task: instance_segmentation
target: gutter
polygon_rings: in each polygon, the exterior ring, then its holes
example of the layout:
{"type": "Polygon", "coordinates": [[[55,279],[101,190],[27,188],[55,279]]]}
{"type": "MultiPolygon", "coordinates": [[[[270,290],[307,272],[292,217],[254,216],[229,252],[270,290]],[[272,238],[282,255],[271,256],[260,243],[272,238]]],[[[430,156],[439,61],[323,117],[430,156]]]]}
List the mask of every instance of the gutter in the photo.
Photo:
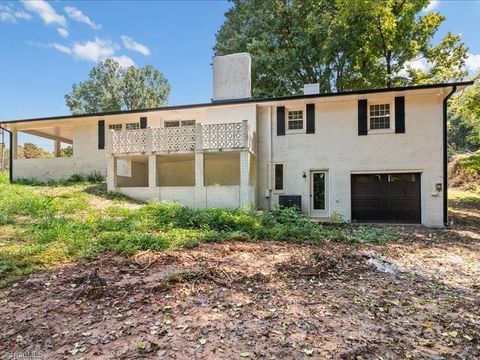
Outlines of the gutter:
{"type": "Polygon", "coordinates": [[[13,133],[9,130],[1,126],[0,125],[0,129],[9,133],[9,142],[10,146],[9,153],[9,179],[10,183],[13,183],[13,146],[12,148],[13,140],[13,133]]]}
{"type": "Polygon", "coordinates": [[[448,101],[451,97],[457,90],[457,86],[453,85],[451,90],[443,100],[443,217],[444,225],[448,227],[449,226],[448,217],[448,135],[447,124],[448,112],[447,114],[448,106],[448,101]]]}

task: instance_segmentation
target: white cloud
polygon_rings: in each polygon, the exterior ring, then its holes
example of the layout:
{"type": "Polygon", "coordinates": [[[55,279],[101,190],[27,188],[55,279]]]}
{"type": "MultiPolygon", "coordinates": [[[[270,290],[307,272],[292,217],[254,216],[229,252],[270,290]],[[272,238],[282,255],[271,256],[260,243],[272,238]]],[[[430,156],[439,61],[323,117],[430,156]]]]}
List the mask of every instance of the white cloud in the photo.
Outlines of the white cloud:
{"type": "Polygon", "coordinates": [[[97,62],[113,56],[120,46],[108,40],[104,40],[97,37],[96,36],[94,41],[89,41],[82,43],[74,43],[71,49],[73,54],[77,57],[81,59],[97,62]]]}
{"type": "Polygon", "coordinates": [[[439,0],[430,0],[428,5],[427,6],[423,11],[423,12],[427,12],[435,10],[438,6],[439,4],[439,0]]]}
{"type": "Polygon", "coordinates": [[[15,23],[16,21],[16,17],[15,19],[14,15],[7,11],[1,11],[0,14],[0,22],[6,22],[15,23]]]}
{"type": "Polygon", "coordinates": [[[32,16],[28,13],[22,10],[19,10],[14,12],[14,16],[19,19],[28,20],[32,19],[32,16]]]}
{"type": "Polygon", "coordinates": [[[69,34],[68,30],[67,30],[63,28],[58,28],[57,30],[60,36],[64,37],[64,38],[69,36],[69,34]]]}
{"type": "Polygon", "coordinates": [[[0,22],[5,22],[16,23],[18,18],[19,19],[25,20],[29,20],[33,17],[30,14],[24,11],[15,9],[9,4],[6,5],[0,4],[0,22]]]}
{"type": "Polygon", "coordinates": [[[465,62],[466,67],[469,72],[476,72],[480,71],[480,54],[473,54],[469,53],[467,58],[465,62]]]}
{"type": "Polygon", "coordinates": [[[426,71],[427,70],[431,67],[430,63],[424,58],[420,58],[420,59],[413,60],[411,61],[407,61],[404,65],[405,68],[409,68],[408,67],[418,70],[426,71]]]}
{"type": "Polygon", "coordinates": [[[144,45],[137,42],[130,37],[126,36],[127,35],[122,35],[121,38],[125,47],[127,49],[139,52],[146,56],[150,55],[150,51],[148,47],[144,45]]]}
{"type": "Polygon", "coordinates": [[[37,14],[44,22],[47,25],[52,24],[56,24],[62,27],[66,27],[67,24],[64,16],[58,14],[49,3],[43,0],[21,0],[25,8],[30,11],[37,14]]]}
{"type": "Polygon", "coordinates": [[[53,43],[45,45],[41,44],[31,44],[34,45],[51,48],[52,48],[58,51],[72,56],[78,59],[96,62],[103,61],[110,58],[118,62],[123,67],[135,66],[134,60],[125,55],[116,55],[116,52],[120,49],[119,45],[109,40],[106,40],[95,37],[94,41],[77,42],[70,46],[63,45],[58,43],[53,43]]]}
{"type": "Polygon", "coordinates": [[[414,60],[405,62],[403,69],[401,69],[398,73],[399,76],[407,78],[409,74],[407,70],[410,68],[417,70],[426,71],[430,69],[431,65],[425,58],[421,58],[414,60]]]}
{"type": "Polygon", "coordinates": [[[66,8],[65,6],[65,11],[70,18],[76,21],[87,24],[88,25],[94,29],[100,29],[102,25],[96,24],[86,15],[80,10],[76,8],[71,6],[67,6],[66,8]]]}
{"type": "Polygon", "coordinates": [[[125,55],[120,55],[122,56],[117,56],[110,58],[116,61],[121,65],[119,66],[126,67],[135,66],[135,62],[129,57],[125,55]]]}
{"type": "Polygon", "coordinates": [[[53,48],[59,51],[67,54],[71,54],[72,52],[70,48],[66,46],[56,43],[52,43],[54,44],[50,44],[49,47],[53,48]]]}

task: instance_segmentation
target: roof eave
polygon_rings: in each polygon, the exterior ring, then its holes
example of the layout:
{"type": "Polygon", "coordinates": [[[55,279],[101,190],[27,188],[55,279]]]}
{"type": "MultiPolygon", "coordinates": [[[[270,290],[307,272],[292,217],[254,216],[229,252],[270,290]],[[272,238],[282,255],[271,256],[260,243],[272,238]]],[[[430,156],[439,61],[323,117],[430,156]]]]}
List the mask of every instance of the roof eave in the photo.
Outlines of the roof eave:
{"type": "Polygon", "coordinates": [[[373,89],[359,90],[318,94],[304,95],[296,95],[279,97],[261,98],[236,99],[232,100],[212,101],[214,102],[161,107],[157,108],[129,110],[108,112],[103,112],[86,114],[33,118],[0,121],[1,124],[8,124],[26,122],[52,120],[62,120],[83,118],[92,117],[101,117],[115,115],[125,114],[144,113],[156,111],[160,111],[179,110],[192,108],[242,104],[255,103],[260,103],[291,100],[312,99],[318,98],[342,96],[371,94],[375,93],[396,92],[415,90],[441,88],[447,88],[456,86],[458,90],[474,84],[474,80],[458,82],[434,84],[416,85],[411,86],[373,89]]]}

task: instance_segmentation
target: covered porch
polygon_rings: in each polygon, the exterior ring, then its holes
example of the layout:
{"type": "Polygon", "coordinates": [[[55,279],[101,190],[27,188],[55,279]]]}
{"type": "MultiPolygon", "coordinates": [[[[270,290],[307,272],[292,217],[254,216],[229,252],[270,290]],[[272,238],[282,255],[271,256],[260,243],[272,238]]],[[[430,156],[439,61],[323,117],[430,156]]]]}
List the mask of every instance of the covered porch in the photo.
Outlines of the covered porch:
{"type": "Polygon", "coordinates": [[[207,151],[205,152],[123,156],[111,156],[108,162],[107,183],[109,189],[115,189],[130,197],[145,201],[151,200],[179,202],[183,205],[193,208],[220,207],[236,208],[256,203],[256,157],[248,151],[207,151]]]}
{"type": "Polygon", "coordinates": [[[73,146],[73,128],[71,125],[55,123],[50,121],[43,122],[34,122],[11,126],[12,137],[13,175],[13,180],[24,179],[37,179],[43,181],[56,181],[70,177],[74,171],[73,146]]]}

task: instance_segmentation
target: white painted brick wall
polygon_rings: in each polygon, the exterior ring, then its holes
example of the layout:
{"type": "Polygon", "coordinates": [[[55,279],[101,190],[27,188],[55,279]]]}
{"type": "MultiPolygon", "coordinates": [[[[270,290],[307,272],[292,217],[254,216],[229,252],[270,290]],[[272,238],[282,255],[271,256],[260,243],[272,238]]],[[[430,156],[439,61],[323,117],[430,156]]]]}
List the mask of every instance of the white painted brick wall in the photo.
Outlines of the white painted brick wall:
{"type": "MultiPolygon", "coordinates": [[[[418,171],[422,173],[421,199],[422,209],[422,224],[429,226],[443,226],[442,193],[432,197],[436,183],[442,182],[442,97],[432,93],[412,96],[407,93],[405,101],[406,134],[382,134],[357,136],[357,98],[342,98],[302,101],[303,105],[314,102],[316,119],[315,134],[288,134],[284,136],[276,136],[276,107],[272,112],[273,163],[284,163],[284,191],[273,194],[271,200],[272,204],[278,203],[278,194],[302,195],[302,212],[310,213],[310,187],[309,174],[311,170],[328,170],[330,182],[329,195],[329,213],[338,212],[347,220],[351,220],[351,211],[350,180],[352,172],[399,171],[409,172],[418,171]],[[305,171],[307,178],[302,178],[305,171]]],[[[264,132],[268,131],[269,113],[267,109],[259,110],[259,192],[259,205],[267,208],[268,202],[264,195],[265,190],[269,189],[268,174],[264,169],[268,164],[266,147],[268,142],[264,132]]],[[[361,97],[363,98],[393,100],[393,93],[361,97]]],[[[299,106],[297,103],[286,103],[286,109],[299,106]]]]}
{"type": "Polygon", "coordinates": [[[217,56],[213,58],[213,101],[236,99],[251,98],[251,58],[249,53],[239,53],[222,56],[217,56]]]}

